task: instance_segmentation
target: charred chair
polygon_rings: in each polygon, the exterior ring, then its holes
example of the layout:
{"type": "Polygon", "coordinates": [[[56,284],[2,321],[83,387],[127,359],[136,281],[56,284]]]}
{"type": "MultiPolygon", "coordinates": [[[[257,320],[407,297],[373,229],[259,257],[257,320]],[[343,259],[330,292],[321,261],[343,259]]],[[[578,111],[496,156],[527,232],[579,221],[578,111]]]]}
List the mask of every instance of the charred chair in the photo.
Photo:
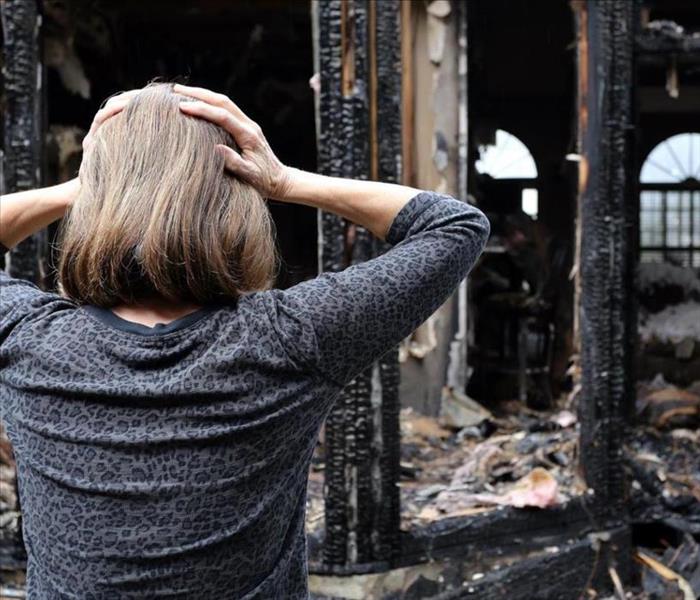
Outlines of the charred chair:
{"type": "Polygon", "coordinates": [[[556,317],[560,293],[559,284],[566,261],[566,250],[551,239],[538,244],[532,222],[525,214],[507,218],[504,229],[503,246],[487,254],[475,277],[473,297],[476,310],[474,345],[469,351],[469,360],[474,369],[468,388],[468,393],[484,402],[515,397],[532,408],[546,408],[552,405],[552,397],[550,372],[553,354],[556,317]]]}

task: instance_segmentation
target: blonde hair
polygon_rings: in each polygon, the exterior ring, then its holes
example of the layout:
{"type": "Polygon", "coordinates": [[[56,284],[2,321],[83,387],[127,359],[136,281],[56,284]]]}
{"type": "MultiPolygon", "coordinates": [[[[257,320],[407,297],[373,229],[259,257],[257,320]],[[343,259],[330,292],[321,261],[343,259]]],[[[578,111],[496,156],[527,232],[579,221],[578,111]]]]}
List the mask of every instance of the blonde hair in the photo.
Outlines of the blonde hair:
{"type": "Polygon", "coordinates": [[[152,84],[141,90],[122,112],[107,120],[97,131],[80,170],[81,190],[63,224],[58,271],[60,291],[77,302],[107,307],[136,301],[146,296],[158,296],[174,302],[185,301],[203,304],[270,287],[278,266],[272,219],[264,200],[254,188],[224,172],[224,159],[215,149],[215,143],[236,147],[230,134],[211,123],[182,114],[177,105],[191,99],[174,93],[170,84],[152,84]]]}

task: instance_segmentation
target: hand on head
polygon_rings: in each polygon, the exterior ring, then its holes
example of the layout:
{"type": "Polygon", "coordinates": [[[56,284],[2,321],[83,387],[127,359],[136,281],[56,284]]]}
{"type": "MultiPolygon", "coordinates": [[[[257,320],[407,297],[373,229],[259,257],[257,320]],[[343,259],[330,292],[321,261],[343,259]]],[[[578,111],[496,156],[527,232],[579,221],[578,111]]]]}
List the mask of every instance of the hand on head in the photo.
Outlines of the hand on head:
{"type": "Polygon", "coordinates": [[[108,119],[121,112],[128,104],[141,90],[139,88],[116,94],[109,98],[101,109],[96,113],[88,133],[83,140],[82,145],[84,151],[88,149],[92,143],[97,129],[108,119]]]}
{"type": "Polygon", "coordinates": [[[224,155],[226,168],[246,182],[253,186],[264,196],[281,200],[288,193],[289,177],[287,170],[271,149],[259,125],[245,115],[241,109],[228,97],[203,88],[191,87],[177,84],[173,87],[175,92],[195,99],[195,102],[184,102],[180,104],[181,111],[188,115],[205,119],[221,127],[231,134],[239,148],[240,152],[223,145],[217,146],[224,155]]]}
{"type": "MultiPolygon", "coordinates": [[[[240,151],[223,145],[217,145],[218,150],[224,155],[226,168],[242,180],[256,188],[263,196],[276,199],[283,199],[288,191],[290,177],[285,167],[276,156],[270,147],[259,125],[245,115],[239,107],[226,96],[203,88],[193,87],[176,84],[173,89],[175,93],[194,98],[194,102],[180,102],[180,109],[186,115],[204,119],[217,125],[232,135],[240,151]]],[[[96,131],[107,120],[120,113],[141,90],[135,89],[112,96],[96,114],[89,131],[83,141],[83,150],[87,151],[93,143],[96,131]]]]}

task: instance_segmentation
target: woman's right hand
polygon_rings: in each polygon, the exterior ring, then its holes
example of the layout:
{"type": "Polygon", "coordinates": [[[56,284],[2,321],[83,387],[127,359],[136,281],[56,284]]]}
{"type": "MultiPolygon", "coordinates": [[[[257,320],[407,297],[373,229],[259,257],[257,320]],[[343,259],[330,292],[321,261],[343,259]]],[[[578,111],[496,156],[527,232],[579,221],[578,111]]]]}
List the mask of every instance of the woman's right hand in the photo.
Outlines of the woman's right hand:
{"type": "Polygon", "coordinates": [[[230,99],[226,96],[203,88],[193,87],[176,84],[173,92],[194,98],[197,102],[180,102],[180,108],[185,114],[205,119],[221,127],[232,135],[241,152],[224,145],[217,146],[224,155],[226,168],[259,191],[263,196],[279,200],[285,200],[291,185],[291,174],[289,169],[284,166],[271,149],[259,125],[245,115],[241,109],[230,99]]]}

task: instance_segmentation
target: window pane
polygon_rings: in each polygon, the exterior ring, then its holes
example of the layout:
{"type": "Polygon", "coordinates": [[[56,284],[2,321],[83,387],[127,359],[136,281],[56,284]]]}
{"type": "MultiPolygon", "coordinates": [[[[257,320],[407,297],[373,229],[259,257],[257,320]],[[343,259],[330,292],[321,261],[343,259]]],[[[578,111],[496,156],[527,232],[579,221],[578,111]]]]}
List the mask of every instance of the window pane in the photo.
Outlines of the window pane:
{"type": "Polygon", "coordinates": [[[522,190],[521,201],[521,207],[523,212],[535,219],[537,219],[538,213],[538,190],[534,188],[525,188],[522,190]]]}
{"type": "Polygon", "coordinates": [[[640,216],[640,225],[641,243],[642,247],[649,246],[660,246],[664,244],[663,235],[663,212],[662,193],[657,191],[646,190],[641,192],[640,203],[641,207],[640,216]]]}

